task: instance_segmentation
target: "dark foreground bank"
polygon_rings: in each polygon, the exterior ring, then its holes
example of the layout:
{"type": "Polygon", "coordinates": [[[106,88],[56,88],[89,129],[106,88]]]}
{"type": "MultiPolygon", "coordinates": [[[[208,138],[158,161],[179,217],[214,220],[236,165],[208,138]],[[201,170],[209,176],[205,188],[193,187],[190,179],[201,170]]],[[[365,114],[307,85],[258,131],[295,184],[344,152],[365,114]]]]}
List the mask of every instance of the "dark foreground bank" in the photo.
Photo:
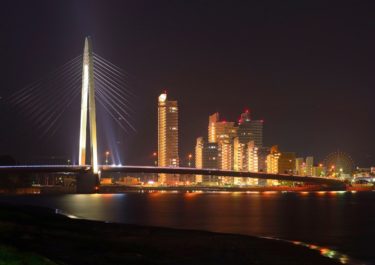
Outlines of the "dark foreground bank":
{"type": "Polygon", "coordinates": [[[318,252],[299,246],[295,246],[287,243],[246,236],[164,228],[109,223],[72,219],[56,214],[53,210],[42,208],[26,206],[15,206],[7,204],[0,204],[0,237],[2,249],[0,253],[1,260],[8,249],[15,255],[8,255],[7,259],[15,259],[24,257],[24,262],[5,263],[0,260],[1,264],[39,264],[26,261],[24,254],[42,256],[58,264],[174,264],[313,264],[338,264],[336,261],[320,256],[318,252]]]}

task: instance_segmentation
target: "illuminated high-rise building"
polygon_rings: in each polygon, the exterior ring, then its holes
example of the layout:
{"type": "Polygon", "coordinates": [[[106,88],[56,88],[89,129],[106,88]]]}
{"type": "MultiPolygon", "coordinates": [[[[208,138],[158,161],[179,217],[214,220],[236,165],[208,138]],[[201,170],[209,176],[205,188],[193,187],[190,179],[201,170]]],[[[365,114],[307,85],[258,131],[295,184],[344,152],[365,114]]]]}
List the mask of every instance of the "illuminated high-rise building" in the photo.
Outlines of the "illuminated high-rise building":
{"type": "Polygon", "coordinates": [[[242,113],[238,122],[238,137],[240,142],[244,144],[246,144],[250,141],[253,140],[251,129],[252,129],[251,125],[250,112],[251,111],[247,110],[243,113],[242,113]]]}
{"type": "Polygon", "coordinates": [[[260,147],[262,147],[263,143],[263,121],[261,120],[251,120],[250,111],[251,110],[245,110],[245,112],[241,114],[240,118],[238,122],[238,133],[237,133],[241,143],[247,143],[250,141],[254,141],[255,146],[260,147]]]}
{"type": "Polygon", "coordinates": [[[237,136],[237,131],[238,127],[236,127],[234,122],[232,122],[220,121],[219,117],[219,113],[215,113],[210,116],[209,117],[208,136],[210,144],[211,143],[219,143],[220,141],[229,140],[237,136]]]}
{"type": "Polygon", "coordinates": [[[203,168],[203,156],[204,142],[204,138],[202,137],[198,137],[196,141],[195,152],[195,167],[198,168],[203,168]]]}
{"type": "Polygon", "coordinates": [[[278,162],[281,154],[278,149],[278,146],[272,146],[270,152],[268,156],[267,154],[267,173],[271,173],[276,174],[278,173],[278,162]]]}
{"type": "Polygon", "coordinates": [[[227,139],[219,142],[219,169],[226,170],[232,170],[233,168],[233,144],[231,140],[227,139]]]}
{"type": "Polygon", "coordinates": [[[247,146],[248,160],[248,171],[253,172],[259,172],[259,160],[258,151],[258,147],[255,146],[254,141],[250,141],[247,146]]]}
{"type": "MultiPolygon", "coordinates": [[[[172,101],[167,99],[167,93],[162,93],[158,99],[158,165],[161,167],[175,167],[179,166],[178,143],[178,106],[177,101],[172,101]]],[[[161,173],[159,181],[163,183],[168,182],[165,175],[161,173]]]]}
{"type": "MultiPolygon", "coordinates": [[[[196,141],[195,152],[195,167],[199,169],[203,168],[203,160],[204,138],[202,137],[198,137],[196,141]]],[[[203,178],[202,175],[196,175],[195,177],[195,181],[196,183],[200,183],[203,182],[203,178]]]]}
{"type": "MultiPolygon", "coordinates": [[[[247,171],[248,166],[247,159],[247,144],[241,143],[238,136],[233,139],[233,170],[238,171],[247,171]]],[[[236,177],[234,179],[234,184],[238,185],[245,184],[246,184],[246,178],[236,177]]]]}
{"type": "Polygon", "coordinates": [[[247,153],[246,155],[247,148],[247,144],[241,143],[239,137],[235,137],[233,140],[233,170],[238,171],[246,171],[247,169],[247,153]]]}
{"type": "MultiPolygon", "coordinates": [[[[278,162],[281,154],[280,153],[278,149],[278,146],[272,146],[269,155],[267,155],[266,164],[267,162],[267,173],[271,173],[276,174],[278,173],[278,162]]],[[[279,181],[275,180],[267,180],[267,184],[270,185],[277,185],[279,181]]]]}
{"type": "Polygon", "coordinates": [[[209,116],[208,134],[208,142],[213,143],[217,142],[216,141],[216,134],[217,136],[216,129],[216,125],[219,121],[219,113],[217,112],[209,116]]]}
{"type": "MultiPolygon", "coordinates": [[[[254,141],[250,141],[247,145],[247,151],[246,149],[247,155],[247,170],[251,172],[259,172],[259,156],[258,149],[260,149],[256,146],[255,145],[254,141]]],[[[259,179],[250,179],[250,177],[247,181],[247,184],[252,185],[257,185],[261,184],[259,181],[259,179]]]]}

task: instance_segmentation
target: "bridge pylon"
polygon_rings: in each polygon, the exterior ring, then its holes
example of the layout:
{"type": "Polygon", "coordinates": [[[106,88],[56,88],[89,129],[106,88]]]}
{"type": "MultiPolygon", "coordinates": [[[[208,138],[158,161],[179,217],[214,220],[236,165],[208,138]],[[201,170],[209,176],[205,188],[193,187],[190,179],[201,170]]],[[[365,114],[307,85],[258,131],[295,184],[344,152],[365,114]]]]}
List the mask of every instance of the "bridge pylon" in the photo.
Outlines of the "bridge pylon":
{"type": "Polygon", "coordinates": [[[79,148],[79,165],[83,166],[87,165],[87,158],[86,160],[87,150],[86,146],[87,144],[87,122],[89,122],[90,142],[90,152],[91,160],[90,158],[91,168],[94,175],[99,173],[98,163],[97,144],[96,112],[95,97],[94,72],[94,65],[93,58],[92,45],[90,37],[86,37],[85,41],[83,57],[82,82],[81,107],[80,131],[79,148]]]}
{"type": "Polygon", "coordinates": [[[87,124],[89,121],[90,145],[90,165],[91,163],[90,171],[80,175],[77,180],[77,192],[82,193],[87,193],[96,192],[98,187],[99,175],[98,161],[97,142],[96,112],[95,95],[94,72],[94,66],[92,44],[90,37],[86,37],[85,42],[83,56],[82,80],[81,106],[79,148],[79,166],[85,166],[88,164],[87,157],[87,124]]]}

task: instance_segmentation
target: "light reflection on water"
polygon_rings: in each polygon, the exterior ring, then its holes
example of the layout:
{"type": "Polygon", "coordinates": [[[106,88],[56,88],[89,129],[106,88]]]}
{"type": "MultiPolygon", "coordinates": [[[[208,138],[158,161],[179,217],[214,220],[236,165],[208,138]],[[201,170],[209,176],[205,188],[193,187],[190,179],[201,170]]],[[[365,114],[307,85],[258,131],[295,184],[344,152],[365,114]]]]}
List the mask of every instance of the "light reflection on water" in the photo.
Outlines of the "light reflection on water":
{"type": "MultiPolygon", "coordinates": [[[[338,255],[334,249],[363,260],[375,261],[375,255],[372,250],[373,243],[375,236],[375,192],[259,192],[255,191],[241,192],[203,192],[199,191],[183,192],[144,191],[143,193],[105,194],[80,195],[76,194],[64,195],[46,195],[14,196],[0,197],[0,201],[9,201],[19,203],[37,205],[60,209],[66,213],[82,218],[97,220],[179,228],[206,230],[220,232],[235,233],[295,240],[294,243],[310,242],[314,244],[305,247],[324,246],[321,254],[334,256],[338,255]]],[[[344,264],[361,264],[348,262],[345,255],[338,258],[344,264]]]]}
{"type": "Polygon", "coordinates": [[[295,245],[302,246],[318,252],[323,256],[332,259],[336,260],[342,264],[355,265],[366,265],[370,263],[368,263],[354,259],[345,254],[342,253],[335,250],[324,247],[299,241],[294,241],[281,239],[270,237],[261,237],[264,238],[269,239],[286,242],[291,243],[295,245]]]}

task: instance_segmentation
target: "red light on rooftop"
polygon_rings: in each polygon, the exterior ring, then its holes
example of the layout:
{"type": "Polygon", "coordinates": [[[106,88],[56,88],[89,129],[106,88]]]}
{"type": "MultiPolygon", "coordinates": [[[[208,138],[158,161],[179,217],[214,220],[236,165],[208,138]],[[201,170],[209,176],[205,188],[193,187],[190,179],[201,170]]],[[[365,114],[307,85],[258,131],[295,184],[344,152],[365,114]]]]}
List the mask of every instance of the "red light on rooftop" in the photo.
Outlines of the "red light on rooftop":
{"type": "Polygon", "coordinates": [[[249,113],[251,111],[249,109],[245,109],[245,113],[249,113]]]}

